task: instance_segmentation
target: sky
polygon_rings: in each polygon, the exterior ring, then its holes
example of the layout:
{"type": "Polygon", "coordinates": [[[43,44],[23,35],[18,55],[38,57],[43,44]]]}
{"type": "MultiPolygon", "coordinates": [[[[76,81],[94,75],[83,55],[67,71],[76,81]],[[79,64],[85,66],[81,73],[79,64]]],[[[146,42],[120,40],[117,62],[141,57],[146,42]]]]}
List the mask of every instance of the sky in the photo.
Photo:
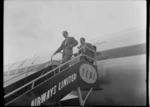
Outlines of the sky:
{"type": "MultiPolygon", "coordinates": [[[[62,35],[62,31],[67,30],[70,36],[72,36],[79,42],[80,37],[85,37],[86,41],[94,44],[96,39],[94,38],[102,38],[113,33],[146,26],[146,0],[5,0],[4,3],[4,50],[4,65],[13,63],[14,62],[26,59],[27,58],[32,57],[36,55],[42,55],[46,53],[53,53],[60,45],[64,39],[62,35]]],[[[73,49],[75,50],[78,48],[76,47],[73,49]]]]}

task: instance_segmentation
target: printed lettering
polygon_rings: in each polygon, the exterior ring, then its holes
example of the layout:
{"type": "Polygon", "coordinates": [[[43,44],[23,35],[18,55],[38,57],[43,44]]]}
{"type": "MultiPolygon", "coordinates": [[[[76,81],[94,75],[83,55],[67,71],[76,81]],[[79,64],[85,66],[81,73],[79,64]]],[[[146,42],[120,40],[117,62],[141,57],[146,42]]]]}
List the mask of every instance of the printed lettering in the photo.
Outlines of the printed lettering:
{"type": "Polygon", "coordinates": [[[77,76],[78,75],[74,74],[74,80],[76,80],[77,76]]]}
{"type": "Polygon", "coordinates": [[[89,79],[92,79],[92,72],[90,72],[89,79]]]}
{"type": "Polygon", "coordinates": [[[61,90],[60,85],[60,81],[59,83],[58,90],[61,90]]]}
{"type": "Polygon", "coordinates": [[[95,83],[97,78],[97,76],[96,78],[97,75],[96,71],[94,67],[88,64],[83,64],[80,68],[80,75],[83,80],[88,83],[95,83]]]}
{"type": "Polygon", "coordinates": [[[95,80],[95,72],[93,75],[93,80],[95,80]]]}
{"type": "Polygon", "coordinates": [[[53,95],[57,94],[56,93],[56,86],[57,88],[56,84],[54,87],[54,91],[53,95]]]}
{"type": "Polygon", "coordinates": [[[83,68],[82,76],[84,76],[85,69],[83,68]]]}
{"type": "Polygon", "coordinates": [[[74,74],[70,76],[63,80],[64,81],[59,82],[58,89],[58,90],[62,90],[62,88],[63,88],[72,82],[76,79],[76,74],[74,74]]]}
{"type": "Polygon", "coordinates": [[[88,70],[86,70],[86,78],[88,78],[88,70]]]}
{"type": "Polygon", "coordinates": [[[67,79],[64,80],[64,84],[66,87],[67,84],[66,83],[67,79]]]}
{"type": "Polygon", "coordinates": [[[37,99],[35,99],[34,104],[35,102],[35,106],[37,106],[37,99]]]}
{"type": "Polygon", "coordinates": [[[31,105],[32,106],[36,106],[34,104],[34,100],[32,100],[31,105]]]}
{"type": "Polygon", "coordinates": [[[53,92],[53,88],[51,88],[50,91],[50,97],[52,97],[53,92]]]}
{"type": "MultiPolygon", "coordinates": [[[[54,95],[55,95],[57,91],[56,88],[57,90],[57,85],[55,85],[55,86],[48,90],[47,91],[47,92],[42,93],[44,94],[40,94],[42,95],[38,97],[31,101],[31,106],[39,106],[54,95]]],[[[58,90],[61,90],[66,86],[75,80],[77,76],[76,74],[72,74],[72,75],[67,77],[67,78],[60,82],[59,83],[58,90]]]]}
{"type": "Polygon", "coordinates": [[[48,90],[47,93],[47,98],[45,99],[49,99],[50,97],[50,90],[48,90]]]}
{"type": "Polygon", "coordinates": [[[66,80],[66,85],[70,84],[69,83],[69,80],[67,78],[66,80]]]}
{"type": "Polygon", "coordinates": [[[37,106],[39,106],[41,104],[40,99],[40,97],[38,97],[37,100],[37,106]]]}
{"type": "Polygon", "coordinates": [[[46,91],[45,93],[41,95],[41,103],[45,102],[46,100],[46,91]]]}

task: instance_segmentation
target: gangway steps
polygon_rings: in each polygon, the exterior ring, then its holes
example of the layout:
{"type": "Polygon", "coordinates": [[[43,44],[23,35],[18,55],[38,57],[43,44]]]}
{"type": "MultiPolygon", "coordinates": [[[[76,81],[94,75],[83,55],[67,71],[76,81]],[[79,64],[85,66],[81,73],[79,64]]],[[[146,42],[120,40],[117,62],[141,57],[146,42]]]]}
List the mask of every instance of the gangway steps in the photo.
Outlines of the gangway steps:
{"type": "MultiPolygon", "coordinates": [[[[5,91],[6,93],[4,97],[5,99],[5,105],[8,106],[31,106],[50,105],[54,105],[58,102],[69,93],[72,91],[77,89],[79,96],[80,105],[84,105],[87,98],[94,88],[99,87],[98,79],[98,75],[96,65],[97,65],[96,58],[96,52],[93,50],[89,49],[89,50],[93,51],[95,55],[94,58],[82,54],[77,56],[76,58],[78,62],[74,61],[76,63],[70,66],[66,69],[63,69],[61,72],[60,69],[62,68],[66,65],[70,65],[69,64],[71,60],[51,70],[50,66],[43,69],[31,75],[30,75],[25,78],[10,85],[5,87],[5,91]],[[87,87],[84,89],[90,88],[90,90],[87,95],[85,99],[82,98],[80,87],[84,87],[83,86],[87,87]],[[87,57],[88,58],[94,61],[95,65],[92,64],[86,61],[80,60],[81,56],[87,57]]],[[[84,47],[82,48],[87,48],[88,50],[88,47],[84,47]]]]}
{"type": "Polygon", "coordinates": [[[73,90],[75,90],[79,87],[84,85],[90,87],[97,87],[98,85],[97,80],[96,82],[92,84],[90,82],[90,84],[82,80],[84,79],[80,77],[82,75],[79,73],[80,69],[79,69],[82,64],[90,64],[84,61],[81,61],[69,68],[63,71],[62,71],[56,75],[46,80],[42,80],[42,77],[40,81],[40,82],[43,81],[43,82],[39,84],[32,89],[27,92],[26,92],[13,100],[12,100],[5,105],[24,105],[31,106],[46,105],[48,104],[53,105],[55,104],[73,90]]]}
{"type": "MultiPolygon", "coordinates": [[[[20,80],[6,87],[5,88],[5,96],[8,92],[9,93],[22,86],[28,83],[38,77],[42,74],[44,74],[51,70],[52,70],[52,66],[48,66],[50,67],[47,67],[31,75],[27,76],[27,77],[20,80]]],[[[32,85],[30,84],[28,85],[15,93],[5,99],[5,101],[6,103],[15,98],[19,96],[27,91],[31,89],[32,85]]],[[[35,86],[36,86],[48,78],[52,77],[53,75],[54,77],[54,72],[49,73],[45,78],[42,78],[36,81],[34,85],[35,86]]],[[[54,67],[56,67],[55,65],[54,67]]]]}
{"type": "MultiPolygon", "coordinates": [[[[31,81],[38,77],[43,73],[44,74],[49,71],[52,70],[52,66],[48,66],[50,67],[47,67],[37,72],[35,72],[35,73],[28,76],[27,77],[20,80],[12,84],[5,87],[3,88],[5,88],[5,92],[8,93],[18,88],[31,81]]],[[[52,73],[51,75],[53,75],[52,73]]]]}

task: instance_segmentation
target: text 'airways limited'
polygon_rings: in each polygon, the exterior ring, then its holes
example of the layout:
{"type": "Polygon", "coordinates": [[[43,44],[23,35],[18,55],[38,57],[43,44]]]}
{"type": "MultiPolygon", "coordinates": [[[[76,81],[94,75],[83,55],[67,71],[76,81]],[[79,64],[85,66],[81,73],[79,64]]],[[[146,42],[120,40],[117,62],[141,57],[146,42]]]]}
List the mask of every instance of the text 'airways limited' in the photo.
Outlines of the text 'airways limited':
{"type": "Polygon", "coordinates": [[[75,73],[71,75],[66,78],[60,82],[59,81],[58,85],[55,85],[51,88],[42,94],[40,95],[42,96],[39,96],[33,100],[31,102],[31,106],[38,106],[45,102],[49,99],[53,97],[57,92],[57,91],[61,91],[62,89],[76,80],[77,76],[77,74],[75,73]]]}

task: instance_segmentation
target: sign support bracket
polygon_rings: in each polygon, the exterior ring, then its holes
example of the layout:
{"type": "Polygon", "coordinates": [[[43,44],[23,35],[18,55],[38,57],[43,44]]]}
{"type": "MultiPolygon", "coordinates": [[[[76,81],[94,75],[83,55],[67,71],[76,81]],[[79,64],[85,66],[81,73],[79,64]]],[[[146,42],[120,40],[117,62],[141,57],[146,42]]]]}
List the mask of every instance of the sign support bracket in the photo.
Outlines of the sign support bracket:
{"type": "Polygon", "coordinates": [[[79,102],[81,106],[84,106],[85,102],[90,94],[92,92],[93,88],[91,88],[84,99],[83,99],[80,87],[78,87],[77,90],[78,90],[79,98],[79,102]]]}

